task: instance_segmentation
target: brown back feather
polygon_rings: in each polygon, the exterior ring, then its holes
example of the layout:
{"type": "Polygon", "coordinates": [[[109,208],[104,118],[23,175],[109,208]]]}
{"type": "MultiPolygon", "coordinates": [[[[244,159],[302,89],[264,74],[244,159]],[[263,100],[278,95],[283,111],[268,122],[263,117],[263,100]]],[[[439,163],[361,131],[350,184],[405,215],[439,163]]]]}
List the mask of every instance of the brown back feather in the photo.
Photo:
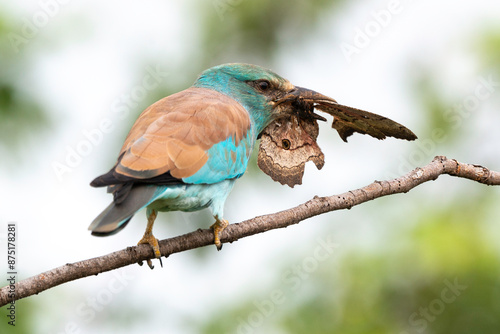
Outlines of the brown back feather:
{"type": "Polygon", "coordinates": [[[160,100],[149,107],[140,115],[130,131],[120,152],[121,157],[113,172],[126,176],[139,179],[150,178],[169,172],[174,178],[181,178],[188,177],[194,174],[209,160],[206,151],[215,144],[233,136],[237,144],[244,137],[251,124],[248,113],[239,103],[225,95],[209,89],[193,87],[167,97],[160,100]]]}

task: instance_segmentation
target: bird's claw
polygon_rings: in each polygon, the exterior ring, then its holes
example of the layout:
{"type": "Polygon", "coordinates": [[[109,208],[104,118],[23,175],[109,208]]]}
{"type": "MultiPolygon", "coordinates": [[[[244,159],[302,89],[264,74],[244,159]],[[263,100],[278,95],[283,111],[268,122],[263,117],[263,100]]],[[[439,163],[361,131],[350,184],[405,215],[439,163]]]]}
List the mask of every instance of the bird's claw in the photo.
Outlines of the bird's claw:
{"type": "MultiPolygon", "coordinates": [[[[153,266],[152,261],[151,259],[147,259],[146,262],[149,267],[151,270],[154,269],[154,264],[153,266]]],[[[160,266],[163,267],[162,261],[161,258],[158,258],[159,262],[160,262],[160,266]]],[[[141,266],[143,265],[143,262],[141,261],[137,263],[141,266]]]]}
{"type": "MultiPolygon", "coordinates": [[[[152,248],[155,256],[155,258],[159,259],[161,267],[163,267],[161,259],[161,252],[160,254],[158,239],[157,239],[151,234],[145,233],[143,237],[138,243],[137,245],[145,244],[149,244],[152,248]]],[[[155,268],[154,267],[152,263],[151,259],[147,259],[146,262],[150,268],[151,269],[155,268]]],[[[141,260],[138,264],[142,266],[142,261],[141,260]]]]}
{"type": "Polygon", "coordinates": [[[214,243],[218,251],[220,251],[221,250],[223,245],[220,240],[220,236],[223,230],[229,225],[228,221],[223,219],[219,219],[218,217],[215,217],[216,221],[213,225],[210,226],[214,233],[214,243]]]}

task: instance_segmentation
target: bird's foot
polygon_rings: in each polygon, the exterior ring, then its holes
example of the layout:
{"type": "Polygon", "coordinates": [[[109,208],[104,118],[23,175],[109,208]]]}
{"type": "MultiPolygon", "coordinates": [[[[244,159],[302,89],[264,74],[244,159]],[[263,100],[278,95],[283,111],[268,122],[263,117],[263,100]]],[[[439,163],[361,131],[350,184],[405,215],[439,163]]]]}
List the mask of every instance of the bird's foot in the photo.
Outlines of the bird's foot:
{"type": "MultiPolygon", "coordinates": [[[[155,257],[160,260],[160,264],[162,267],[161,254],[159,248],[158,238],[157,240],[152,234],[145,233],[143,237],[138,243],[137,245],[145,244],[149,244],[152,248],[154,252],[155,257]]],[[[147,259],[147,263],[151,270],[155,267],[152,264],[152,263],[151,259],[147,259]]],[[[139,262],[139,265],[142,265],[142,262],[139,262]]]]}
{"type": "Polygon", "coordinates": [[[222,244],[220,240],[220,236],[223,230],[229,225],[228,221],[223,219],[219,219],[218,217],[215,217],[216,221],[213,225],[210,226],[214,233],[214,244],[215,244],[218,251],[222,250],[222,244]]]}

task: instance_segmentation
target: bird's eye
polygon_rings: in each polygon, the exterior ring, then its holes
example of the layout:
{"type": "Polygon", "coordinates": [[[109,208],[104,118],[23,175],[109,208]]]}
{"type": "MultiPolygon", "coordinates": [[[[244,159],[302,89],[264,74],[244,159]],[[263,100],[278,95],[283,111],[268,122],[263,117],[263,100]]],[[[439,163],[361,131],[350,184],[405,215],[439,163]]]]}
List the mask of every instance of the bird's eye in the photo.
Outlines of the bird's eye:
{"type": "Polygon", "coordinates": [[[257,82],[257,86],[261,91],[265,91],[269,89],[271,85],[269,81],[267,80],[261,80],[257,82]]]}

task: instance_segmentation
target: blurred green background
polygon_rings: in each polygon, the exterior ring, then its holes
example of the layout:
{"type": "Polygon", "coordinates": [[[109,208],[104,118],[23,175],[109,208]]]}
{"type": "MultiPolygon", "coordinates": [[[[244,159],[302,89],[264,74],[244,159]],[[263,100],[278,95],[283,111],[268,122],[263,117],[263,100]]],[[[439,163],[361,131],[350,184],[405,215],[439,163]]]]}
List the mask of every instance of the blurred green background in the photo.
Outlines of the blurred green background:
{"type": "MultiPolygon", "coordinates": [[[[326,166],[320,171],[308,166],[303,185],[292,189],[280,186],[259,171],[254,162],[234,190],[226,205],[227,220],[234,222],[292,207],[316,195],[331,195],[364,186],[370,182],[399,176],[442,155],[500,170],[500,42],[499,3],[483,0],[468,3],[419,1],[252,1],[238,0],[151,2],[68,2],[48,1],[0,4],[0,200],[1,241],[4,246],[8,221],[18,223],[18,268],[20,280],[66,263],[101,255],[135,244],[145,228],[145,214],[139,213],[122,233],[109,238],[92,238],[85,228],[111,199],[103,191],[89,188],[91,178],[110,169],[126,134],[138,114],[157,99],[189,87],[203,69],[226,62],[248,62],[271,68],[297,85],[317,90],[344,104],[382,114],[406,125],[420,137],[416,142],[379,141],[363,136],[351,137],[345,145],[327,123],[321,126],[319,142],[326,156],[326,166]]],[[[16,302],[16,327],[8,326],[5,308],[0,309],[0,333],[380,333],[498,333],[500,329],[500,249],[499,245],[500,189],[444,176],[435,182],[425,184],[408,193],[376,200],[344,212],[329,213],[284,230],[272,231],[225,246],[221,253],[209,247],[169,257],[152,271],[137,265],[73,282],[16,302]]],[[[212,222],[208,212],[161,214],[154,234],[161,239],[209,226],[212,222]]]]}

